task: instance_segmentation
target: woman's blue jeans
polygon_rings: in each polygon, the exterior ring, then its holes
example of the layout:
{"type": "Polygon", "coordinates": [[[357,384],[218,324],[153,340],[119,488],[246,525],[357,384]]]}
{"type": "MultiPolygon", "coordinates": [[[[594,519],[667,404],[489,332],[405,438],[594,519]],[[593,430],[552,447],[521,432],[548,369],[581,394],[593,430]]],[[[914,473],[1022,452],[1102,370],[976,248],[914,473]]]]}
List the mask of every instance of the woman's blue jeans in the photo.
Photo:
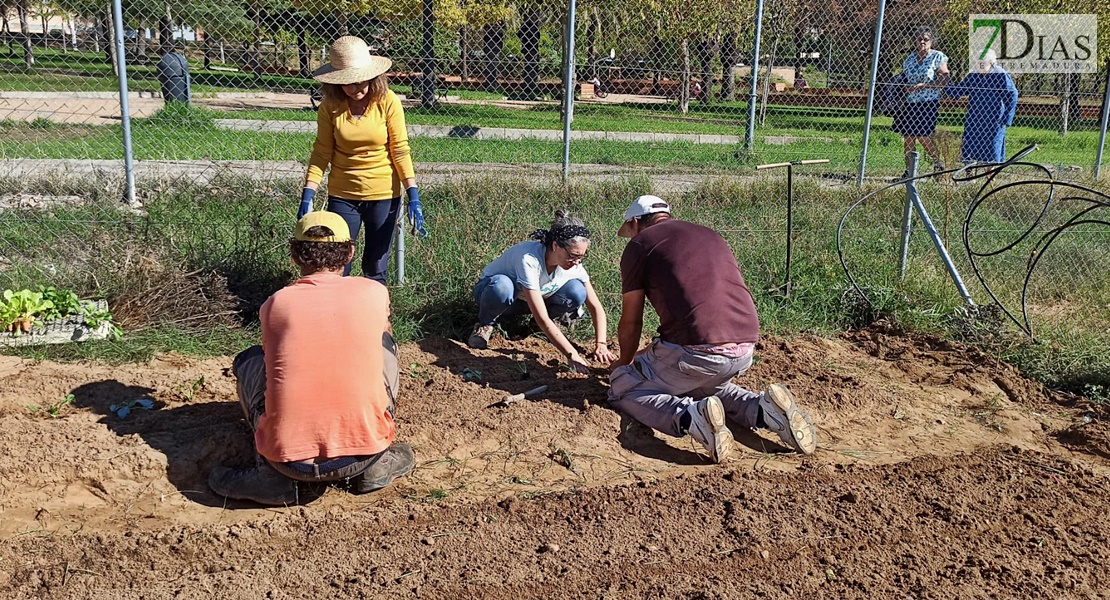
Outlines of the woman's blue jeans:
{"type": "MultiPolygon", "coordinates": [[[[339,215],[347,222],[352,240],[357,240],[361,226],[365,222],[366,232],[362,261],[363,275],[385,285],[388,266],[388,257],[397,221],[400,204],[400,197],[389,200],[371,201],[355,201],[329,196],[327,210],[339,215]]],[[[344,276],[349,275],[353,263],[348,263],[344,270],[344,276]]]]}
{"type": "MultiPolygon", "coordinates": [[[[516,316],[530,313],[526,300],[516,298],[521,287],[507,276],[498,274],[480,279],[474,289],[474,297],[478,305],[478,321],[480,325],[493,325],[501,316],[516,316]]],[[[587,296],[585,285],[581,280],[571,279],[552,295],[544,299],[549,316],[553,320],[565,317],[572,319],[577,318],[587,296]]]]}

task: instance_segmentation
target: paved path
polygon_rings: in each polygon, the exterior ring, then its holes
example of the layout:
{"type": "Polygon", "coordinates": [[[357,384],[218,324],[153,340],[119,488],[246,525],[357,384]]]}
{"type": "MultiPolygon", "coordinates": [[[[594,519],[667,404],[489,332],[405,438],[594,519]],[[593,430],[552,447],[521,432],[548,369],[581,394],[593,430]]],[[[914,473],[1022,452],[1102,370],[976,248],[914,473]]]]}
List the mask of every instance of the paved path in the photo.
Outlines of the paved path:
{"type": "MultiPolygon", "coordinates": [[[[135,174],[138,184],[182,178],[195,185],[204,186],[216,179],[229,177],[260,181],[286,180],[302,181],[306,167],[298,161],[135,161],[135,174]]],[[[95,177],[98,186],[121,184],[124,177],[123,160],[46,159],[0,159],[0,177],[42,181],[81,177],[95,177]]],[[[681,193],[695,189],[705,181],[722,175],[721,171],[700,173],[691,170],[676,172],[662,169],[574,163],[571,167],[571,181],[618,182],[631,179],[645,179],[656,193],[681,193]]],[[[562,165],[554,163],[515,165],[496,163],[418,163],[415,167],[421,185],[447,184],[463,177],[479,177],[492,176],[556,182],[561,178],[562,165]]]]}
{"type": "MultiPolygon", "coordinates": [[[[452,126],[409,125],[408,129],[410,137],[449,138],[484,140],[511,140],[532,139],[550,141],[563,141],[563,130],[549,130],[452,126]]],[[[682,142],[696,144],[736,145],[742,142],[739,136],[707,134],[590,131],[571,130],[571,141],[594,140],[629,142],[682,142]]],[[[216,126],[223,129],[293,133],[316,133],[315,121],[293,121],[234,119],[216,119],[216,126]]]]}
{"type": "MultiPolygon", "coordinates": [[[[24,92],[0,91],[0,120],[29,121],[44,119],[60,123],[98,125],[119,122],[121,110],[117,92],[24,92]]],[[[194,104],[233,115],[235,111],[247,109],[288,109],[299,110],[308,108],[308,94],[226,92],[208,96],[194,97],[194,104]]],[[[471,139],[478,140],[511,140],[530,139],[562,142],[562,129],[547,130],[453,126],[409,125],[410,137],[471,139]]],[[[729,135],[634,132],[583,131],[571,130],[572,141],[591,140],[658,143],[663,142],[683,142],[693,144],[735,145],[742,143],[742,137],[729,135]]],[[[228,118],[215,121],[218,128],[239,130],[302,133],[315,133],[315,121],[271,121],[228,118]]],[[[162,108],[164,103],[160,97],[147,92],[133,92],[128,95],[129,112],[132,118],[149,117],[162,108]]],[[[536,103],[504,102],[516,109],[524,109],[536,103]]],[[[472,104],[477,102],[457,101],[461,104],[472,104]]]]}

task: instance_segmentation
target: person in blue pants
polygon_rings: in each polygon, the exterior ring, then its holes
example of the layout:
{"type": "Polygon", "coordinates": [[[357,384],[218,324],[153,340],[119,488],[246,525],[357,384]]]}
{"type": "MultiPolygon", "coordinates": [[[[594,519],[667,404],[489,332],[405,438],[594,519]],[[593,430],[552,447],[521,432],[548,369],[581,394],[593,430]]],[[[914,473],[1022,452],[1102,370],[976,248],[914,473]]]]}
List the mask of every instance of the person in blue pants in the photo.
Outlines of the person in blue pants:
{"type": "Polygon", "coordinates": [[[970,73],[958,84],[949,84],[944,92],[951,97],[969,97],[965,122],[965,129],[961,149],[961,160],[966,164],[979,162],[998,163],[1005,161],[1005,129],[1013,123],[1018,99],[1018,92],[1010,75],[998,65],[995,52],[989,49],[979,62],[978,71],[970,73]]]}
{"type": "Polygon", "coordinates": [[[485,267],[473,292],[478,306],[478,320],[467,342],[470,347],[485,350],[499,318],[531,313],[540,329],[566,358],[571,369],[580,372],[586,372],[590,366],[561,331],[555,321],[573,322],[582,316],[583,307],[589,312],[595,329],[595,342],[589,357],[607,364],[617,357],[608,349],[606,314],[582,264],[590,247],[589,231],[581,220],[558,211],[549,228],[536,230],[530,240],[514,245],[485,267]]]}

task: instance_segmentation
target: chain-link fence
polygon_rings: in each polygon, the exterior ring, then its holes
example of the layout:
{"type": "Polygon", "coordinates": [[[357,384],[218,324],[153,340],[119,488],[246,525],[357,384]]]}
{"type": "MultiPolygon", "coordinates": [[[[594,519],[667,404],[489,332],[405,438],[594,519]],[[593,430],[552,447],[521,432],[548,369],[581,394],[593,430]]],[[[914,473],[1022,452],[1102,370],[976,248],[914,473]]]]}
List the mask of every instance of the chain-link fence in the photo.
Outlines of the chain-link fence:
{"type": "MultiPolygon", "coordinates": [[[[906,5],[865,0],[824,3],[777,0],[633,0],[620,4],[583,0],[576,4],[573,53],[569,53],[569,5],[528,0],[409,1],[395,4],[264,0],[124,2],[118,37],[110,6],[58,0],[33,4],[19,0],[4,5],[0,44],[0,174],[10,192],[61,168],[89,175],[72,185],[94,182],[95,193],[71,189],[63,177],[52,177],[39,191],[95,198],[94,212],[65,209],[43,215],[12,211],[0,212],[0,253],[9,263],[4,276],[13,284],[63,272],[78,287],[96,288],[97,269],[121,271],[110,243],[89,246],[89,239],[128,239],[137,231],[176,231],[174,244],[223,245],[229,250],[213,261],[224,266],[266,253],[269,272],[282,260],[273,237],[257,248],[257,225],[280,217],[242,208],[215,221],[173,211],[141,218],[116,210],[113,197],[124,179],[118,48],[123,48],[131,139],[143,194],[159,197],[150,207],[167,205],[159,181],[170,174],[202,188],[249,177],[264,206],[290,211],[316,132],[317,85],[309,75],[327,61],[330,42],[347,33],[365,38],[374,52],[391,57],[390,86],[403,100],[418,177],[440,162],[475,171],[495,165],[557,165],[564,160],[564,117],[570,108],[569,172],[596,173],[598,167],[676,178],[692,171],[749,175],[759,163],[829,158],[827,165],[805,167],[806,175],[832,185],[866,175],[891,180],[904,170],[904,141],[874,95],[869,121],[870,93],[902,70],[924,26],[929,27],[932,47],[947,53],[952,82],[962,81],[975,67],[967,56],[968,16],[937,0],[906,5]],[[170,52],[183,56],[189,68],[190,103],[165,101],[158,65],[170,52]],[[574,89],[571,108],[563,100],[568,85],[574,89]],[[880,11],[882,40],[874,54],[880,11]],[[91,254],[71,260],[71,247],[91,254]],[[97,230],[126,232],[117,238],[97,230]]],[[[1019,96],[1005,154],[1034,142],[1042,147],[1030,160],[1046,164],[1057,178],[1087,175],[1095,163],[1106,72],[1077,75],[1013,74],[1019,96]]],[[[794,217],[805,241],[797,250],[834,265],[832,211],[814,205],[857,194],[855,187],[812,184],[804,188],[794,217]]],[[[751,235],[786,240],[780,196],[759,216],[719,210],[716,224],[742,254],[751,235]]],[[[943,206],[945,236],[970,287],[972,272],[953,228],[967,213],[966,189],[924,181],[919,188],[927,206],[943,206]]],[[[940,96],[935,142],[940,160],[953,167],[962,159],[968,99],[940,96]]],[[[1068,229],[1066,236],[1090,235],[1090,241],[1071,247],[1077,257],[1070,269],[1038,270],[1032,277],[1056,277],[1045,289],[1065,289],[1064,278],[1090,272],[1097,281],[1105,236],[1095,226],[1068,229]]],[[[781,258],[760,254],[742,258],[760,288],[782,286],[786,274],[781,258]]],[[[891,252],[898,244],[897,222],[887,234],[853,242],[858,253],[891,252]]],[[[25,208],[38,198],[4,197],[0,203],[25,208]]],[[[938,274],[931,260],[916,273],[931,282],[938,274]]],[[[827,269],[798,273],[804,291],[806,277],[829,276],[827,269]]],[[[239,282],[250,269],[222,270],[239,282]]],[[[1003,286],[1010,302],[1022,289],[1003,286]]],[[[890,270],[868,270],[868,275],[890,277],[890,270]]]]}
{"type": "MultiPolygon", "coordinates": [[[[879,0],[833,2],[632,0],[619,6],[592,0],[577,2],[573,69],[567,71],[568,3],[413,1],[388,7],[364,3],[229,0],[202,4],[176,1],[124,3],[122,30],[135,158],[140,161],[266,161],[286,172],[306,160],[315,131],[312,72],[327,60],[328,45],[341,34],[361,35],[375,51],[392,58],[391,86],[403,99],[418,162],[559,163],[563,160],[563,96],[568,72],[575,91],[569,146],[569,163],[743,172],[758,163],[828,157],[827,173],[852,178],[859,172],[867,132],[866,174],[893,176],[903,171],[902,139],[878,106],[867,121],[879,0]],[[171,50],[186,57],[191,77],[192,109],[164,105],[156,63],[171,50]],[[757,38],[760,58],[753,86],[752,67],[757,38]]],[[[9,169],[19,158],[120,160],[122,153],[114,23],[106,6],[58,0],[30,5],[22,0],[4,5],[5,24],[0,33],[0,153],[9,169]]],[[[1021,96],[1009,137],[1011,146],[1042,143],[1040,159],[1061,169],[1089,172],[1095,162],[1103,75],[1018,74],[1013,77],[1021,96]]],[[[932,27],[934,48],[946,52],[954,82],[973,70],[966,56],[968,18],[939,0],[886,6],[876,73],[879,86],[902,69],[920,25],[932,27]]],[[[967,100],[942,96],[936,141],[947,164],[958,162],[967,100]]]]}

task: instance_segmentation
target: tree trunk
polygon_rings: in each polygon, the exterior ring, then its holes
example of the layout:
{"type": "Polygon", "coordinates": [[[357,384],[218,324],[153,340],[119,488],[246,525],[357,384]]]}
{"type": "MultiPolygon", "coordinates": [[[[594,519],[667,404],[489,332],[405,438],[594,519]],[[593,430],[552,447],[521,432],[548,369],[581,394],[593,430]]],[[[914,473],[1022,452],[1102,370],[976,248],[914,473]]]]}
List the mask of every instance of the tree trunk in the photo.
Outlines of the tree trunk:
{"type": "Polygon", "coordinates": [[[110,6],[107,10],[107,17],[105,29],[105,50],[109,63],[112,65],[113,73],[118,79],[119,76],[119,66],[116,57],[117,52],[115,38],[114,18],[110,6]]]}
{"type": "Polygon", "coordinates": [[[135,56],[137,61],[144,63],[147,59],[148,43],[145,33],[147,29],[145,21],[139,25],[139,33],[137,37],[135,56]]]}
{"type": "Polygon", "coordinates": [[[772,45],[772,49],[767,62],[767,72],[763,80],[762,100],[759,109],[759,126],[763,127],[765,123],[766,112],[768,101],[769,90],[773,73],[773,68],[777,53],[777,47],[779,40],[779,32],[775,29],[772,45]]]}
{"type": "Polygon", "coordinates": [[[27,21],[28,13],[27,4],[27,0],[20,0],[16,9],[19,13],[19,29],[23,36],[23,66],[29,69],[34,68],[34,50],[31,46],[31,29],[27,21]]]}
{"type": "Polygon", "coordinates": [[[203,63],[202,70],[211,70],[212,64],[211,53],[212,55],[212,48],[211,37],[206,31],[203,35],[203,63]]]}
{"type": "Polygon", "coordinates": [[[588,15],[588,23],[586,32],[587,52],[587,61],[589,66],[587,78],[599,78],[597,40],[599,36],[600,28],[599,17],[596,10],[591,10],[588,15]]]}
{"type": "MultiPolygon", "coordinates": [[[[653,37],[652,49],[650,61],[651,61],[652,79],[651,88],[648,95],[661,95],[659,86],[661,75],[660,71],[661,69],[660,57],[662,54],[662,41],[657,32],[653,37]]],[[[658,22],[656,25],[658,30],[658,22]]]]}
{"type": "Polygon", "coordinates": [[[27,0],[20,0],[17,8],[23,41],[24,57],[25,68],[30,69],[34,67],[34,55],[29,30],[27,0]]]}
{"type": "Polygon", "coordinates": [[[521,23],[518,34],[521,45],[521,51],[523,64],[522,81],[522,87],[519,91],[519,99],[533,100],[540,96],[539,79],[539,56],[541,21],[541,15],[539,11],[534,9],[526,9],[521,16],[521,23]]]}
{"type": "Polygon", "coordinates": [[[739,50],[737,46],[737,32],[731,31],[725,33],[721,40],[720,51],[722,85],[720,97],[724,102],[731,102],[735,100],[736,89],[734,73],[734,66],[739,60],[739,50]]]}
{"type": "Polygon", "coordinates": [[[174,40],[173,29],[174,25],[169,3],[165,1],[164,6],[164,12],[159,22],[159,35],[161,44],[159,53],[163,55],[174,52],[176,49],[174,40]]]}
{"type": "Polygon", "coordinates": [[[691,60],[689,44],[688,39],[683,38],[680,44],[680,51],[682,64],[678,95],[680,112],[684,115],[688,113],[690,100],[691,60]]]}
{"type": "Polygon", "coordinates": [[[695,48],[699,65],[699,75],[703,86],[701,101],[708,103],[713,102],[714,94],[713,96],[714,79],[712,67],[712,61],[719,49],[719,40],[715,34],[714,36],[699,41],[695,44],[695,48]]]}
{"type": "Polygon", "coordinates": [[[1069,121],[1077,125],[1080,118],[1080,100],[1081,96],[1079,92],[1080,74],[1076,73],[1070,73],[1066,75],[1068,83],[1068,90],[1071,101],[1069,104],[1069,121]]]}
{"type": "Polygon", "coordinates": [[[105,54],[105,59],[108,64],[115,65],[114,56],[114,51],[112,41],[114,35],[113,26],[113,19],[110,8],[107,12],[107,20],[101,20],[98,16],[96,19],[96,25],[95,38],[97,42],[96,52],[100,53],[102,47],[105,54]]]}
{"type": "Polygon", "coordinates": [[[1069,119],[1071,112],[1070,104],[1072,103],[1072,97],[1070,88],[1068,85],[1068,74],[1059,74],[1058,76],[1062,81],[1059,108],[1059,135],[1066,136],[1069,130],[1069,119]]]}
{"type": "Polygon", "coordinates": [[[310,57],[310,49],[307,40],[307,24],[302,21],[297,36],[298,62],[298,73],[301,78],[309,78],[311,74],[310,57]]]}
{"type": "Polygon", "coordinates": [[[421,106],[431,109],[437,106],[436,88],[438,83],[438,79],[434,43],[434,8],[432,0],[423,0],[422,13],[422,77],[421,106]]]}
{"type": "Polygon", "coordinates": [[[500,22],[485,26],[483,33],[483,55],[485,59],[484,90],[489,91],[498,91],[502,89],[499,83],[499,79],[501,75],[501,64],[503,59],[504,41],[504,22],[500,22]]]}
{"type": "Polygon", "coordinates": [[[459,30],[460,73],[462,87],[464,89],[469,76],[468,65],[467,28],[463,25],[459,30]]]}
{"type": "MultiPolygon", "coordinates": [[[[260,51],[262,34],[260,21],[259,8],[256,2],[251,2],[248,9],[248,17],[253,25],[253,39],[247,54],[247,66],[249,71],[254,74],[255,80],[261,80],[261,72],[260,51]]],[[[340,13],[342,17],[344,13],[340,13]]]]}

